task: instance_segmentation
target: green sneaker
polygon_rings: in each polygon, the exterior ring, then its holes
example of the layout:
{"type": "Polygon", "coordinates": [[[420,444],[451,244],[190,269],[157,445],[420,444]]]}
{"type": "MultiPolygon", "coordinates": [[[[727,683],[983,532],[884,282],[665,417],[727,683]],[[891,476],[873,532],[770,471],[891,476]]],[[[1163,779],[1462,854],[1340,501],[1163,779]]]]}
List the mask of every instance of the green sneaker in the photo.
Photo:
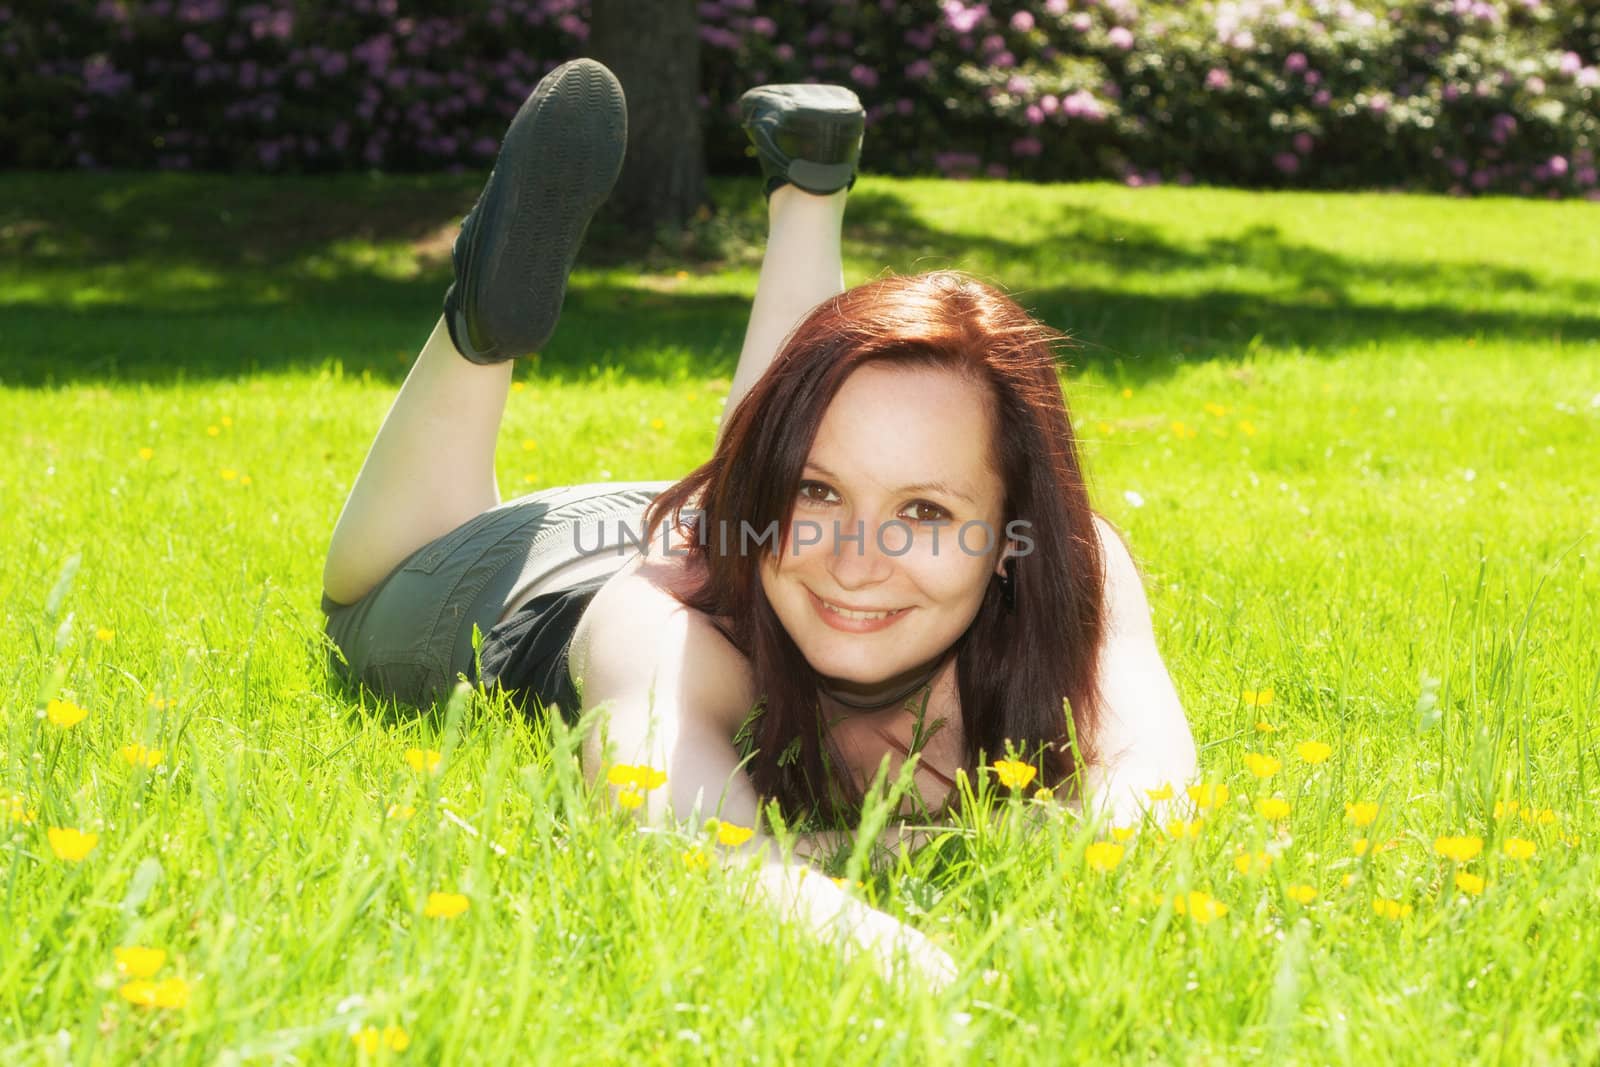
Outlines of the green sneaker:
{"type": "Polygon", "coordinates": [[[452,250],[454,280],[444,299],[444,315],[453,344],[464,358],[476,363],[497,363],[539,351],[554,331],[563,302],[568,276],[592,215],[609,194],[620,171],[626,144],[627,118],[623,89],[609,70],[594,60],[578,59],[556,68],[540,81],[511,122],[491,175],[471,212],[466,216],[452,250]]]}
{"type": "Polygon", "coordinates": [[[864,132],[865,113],[855,92],[838,85],[793,84],[761,86],[748,91],[739,99],[742,124],[756,150],[766,181],[766,196],[786,182],[813,194],[825,195],[853,186],[864,132]]]}

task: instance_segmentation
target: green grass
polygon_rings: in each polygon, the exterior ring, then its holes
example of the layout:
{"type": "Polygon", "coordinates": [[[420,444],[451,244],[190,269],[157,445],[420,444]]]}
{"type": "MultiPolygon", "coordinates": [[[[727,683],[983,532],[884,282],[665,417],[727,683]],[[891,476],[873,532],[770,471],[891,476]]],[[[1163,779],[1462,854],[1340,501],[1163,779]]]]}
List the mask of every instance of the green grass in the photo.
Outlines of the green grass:
{"type": "MultiPolygon", "coordinates": [[[[1189,712],[1206,773],[1233,795],[1190,843],[1147,829],[1108,875],[1085,868],[1085,829],[1023,801],[965,821],[937,846],[881,867],[861,891],[954,954],[966,978],[941,996],[885,981],[753,906],[742,872],[685,870],[690,832],[642,834],[583,790],[568,740],[474,697],[429,723],[357,705],[323,677],[317,601],[322,549],[368,442],[439,307],[450,223],[472,202],[474,179],[318,181],[13,174],[0,179],[0,687],[1,1062],[354,1062],[354,1027],[403,1025],[412,1062],[1239,1062],[1591,1062],[1600,1057],[1597,722],[1600,718],[1600,228],[1590,204],[863,180],[848,221],[848,276],[956,265],[1005,283],[1044,318],[1079,338],[1066,383],[1099,507],[1126,530],[1145,571],[1159,640],[1189,712]],[[112,955],[116,945],[160,946],[190,991],[186,1009],[139,1009],[123,1001],[112,955]],[[1432,842],[1445,833],[1482,836],[1482,896],[1461,892],[1432,842]],[[81,864],[57,860],[45,838],[52,825],[101,835],[81,864]],[[1173,912],[1172,896],[1209,891],[1229,909],[1210,924],[1173,912]],[[451,921],[422,916],[434,890],[466,893],[471,908],[451,921]],[[90,710],[65,731],[39,716],[52,695],[90,710]],[[442,773],[418,777],[403,759],[411,746],[443,750],[442,773]],[[1242,766],[1251,750],[1282,756],[1284,769],[1260,784],[1242,766]],[[1294,805],[1276,832],[1251,806],[1271,792],[1294,805]],[[119,749],[139,741],[164,752],[154,771],[129,767],[119,749]],[[1276,854],[1265,874],[1236,871],[1237,850],[1276,854]],[[1293,746],[1311,738],[1333,746],[1327,763],[1306,765],[1293,746]],[[1345,803],[1380,802],[1376,825],[1352,828],[1345,803]],[[1508,836],[1536,842],[1532,860],[1504,858],[1508,836]],[[1414,908],[1398,921],[1374,913],[1378,897],[1414,908]],[[1290,883],[1320,890],[1308,908],[1285,899],[1290,883]]],[[[754,283],[760,204],[752,183],[734,184],[695,242],[725,259],[602,263],[579,271],[558,338],[520,377],[501,436],[502,491],[589,480],[676,477],[708,453],[754,283]]]]}

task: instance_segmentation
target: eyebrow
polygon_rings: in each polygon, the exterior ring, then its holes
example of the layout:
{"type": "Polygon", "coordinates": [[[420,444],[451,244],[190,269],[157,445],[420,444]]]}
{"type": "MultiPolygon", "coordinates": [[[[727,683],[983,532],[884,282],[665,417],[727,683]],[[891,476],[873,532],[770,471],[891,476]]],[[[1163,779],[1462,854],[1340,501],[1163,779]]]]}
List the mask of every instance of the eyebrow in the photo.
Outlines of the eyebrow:
{"type": "MultiPolygon", "coordinates": [[[[957,498],[971,504],[977,503],[971,495],[947,482],[934,480],[912,483],[898,487],[896,492],[901,494],[934,492],[957,498]]],[[[836,482],[841,480],[838,475],[817,463],[808,460],[805,465],[805,469],[814,472],[823,478],[836,482]]]]}

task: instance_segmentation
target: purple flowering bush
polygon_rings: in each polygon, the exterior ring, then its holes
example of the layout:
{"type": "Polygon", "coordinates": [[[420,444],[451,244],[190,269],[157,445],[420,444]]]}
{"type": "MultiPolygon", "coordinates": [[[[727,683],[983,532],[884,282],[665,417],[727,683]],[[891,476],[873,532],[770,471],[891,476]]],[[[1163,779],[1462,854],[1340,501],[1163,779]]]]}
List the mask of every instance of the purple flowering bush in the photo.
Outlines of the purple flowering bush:
{"type": "Polygon", "coordinates": [[[34,167],[92,166],[311,171],[363,167],[415,171],[491,164],[506,123],[537,80],[557,63],[582,51],[588,5],[577,0],[486,0],[465,4],[442,0],[351,0],[333,4],[303,0],[68,0],[36,5],[26,19],[0,0],[0,96],[9,104],[0,120],[0,164],[34,167]]]}
{"type": "MultiPolygon", "coordinates": [[[[747,170],[735,102],[744,88],[767,81],[830,81],[852,86],[868,106],[868,171],[1058,179],[1114,178],[1136,185],[1169,181],[1280,187],[1406,187],[1600,199],[1600,6],[1589,0],[1237,0],[1157,4],[1135,0],[699,0],[707,143],[714,172],[747,170]]],[[[0,2],[0,164],[39,167],[101,166],[273,170],[483,168],[491,161],[503,126],[539,75],[585,48],[587,0],[255,0],[57,0],[22,17],[0,2]]]]}

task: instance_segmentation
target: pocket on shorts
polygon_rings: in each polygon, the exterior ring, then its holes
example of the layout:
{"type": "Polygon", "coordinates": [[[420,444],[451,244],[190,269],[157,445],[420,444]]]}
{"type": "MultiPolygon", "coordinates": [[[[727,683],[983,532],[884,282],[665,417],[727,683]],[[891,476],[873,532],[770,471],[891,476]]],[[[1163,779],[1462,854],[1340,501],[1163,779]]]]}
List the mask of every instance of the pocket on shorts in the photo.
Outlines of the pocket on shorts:
{"type": "Polygon", "coordinates": [[[437,665],[418,658],[412,657],[374,660],[365,665],[361,673],[361,682],[372,691],[419,708],[425,708],[445,697],[450,689],[445,671],[437,665]]]}
{"type": "Polygon", "coordinates": [[[470,520],[425,546],[400,568],[405,572],[432,574],[447,560],[451,557],[455,549],[482,529],[482,522],[475,520],[470,520]]]}

